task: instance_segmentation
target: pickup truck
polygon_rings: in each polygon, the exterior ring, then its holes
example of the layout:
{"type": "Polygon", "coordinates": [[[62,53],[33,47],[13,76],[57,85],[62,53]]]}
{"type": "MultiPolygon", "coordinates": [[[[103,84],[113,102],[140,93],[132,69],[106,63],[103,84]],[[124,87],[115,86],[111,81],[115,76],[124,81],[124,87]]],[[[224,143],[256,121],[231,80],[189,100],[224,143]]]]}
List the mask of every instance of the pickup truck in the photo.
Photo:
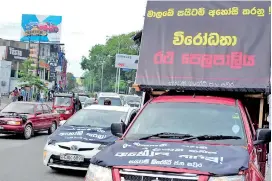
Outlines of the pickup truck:
{"type": "Polygon", "coordinates": [[[123,123],[112,124],[111,128],[112,134],[121,137],[115,143],[105,148],[92,158],[84,181],[104,180],[109,181],[136,181],[140,180],[153,181],[264,181],[268,150],[268,145],[271,140],[271,130],[267,128],[268,116],[271,112],[268,103],[271,87],[270,83],[271,71],[271,15],[264,13],[261,19],[249,13],[256,8],[268,11],[270,7],[270,2],[252,1],[235,2],[231,1],[205,1],[201,2],[187,1],[147,0],[144,28],[140,40],[140,55],[134,89],[144,93],[143,106],[130,125],[126,127],[123,123]]]}
{"type": "Polygon", "coordinates": [[[85,181],[94,180],[102,171],[105,179],[108,174],[113,176],[113,181],[126,180],[173,180],[182,181],[186,180],[211,181],[221,180],[254,181],[263,181],[264,177],[262,171],[266,161],[266,144],[270,142],[271,138],[271,129],[254,129],[251,117],[241,100],[232,98],[212,96],[190,95],[162,95],[148,101],[125,132],[123,123],[114,123],[111,127],[113,134],[120,137],[120,140],[96,155],[92,160],[85,181]],[[96,175],[91,171],[96,170],[96,175]]]}
{"type": "Polygon", "coordinates": [[[40,103],[28,102],[12,102],[3,109],[0,113],[0,134],[14,134],[18,135],[23,136],[24,139],[29,139],[33,136],[35,132],[48,130],[48,135],[52,133],[58,128],[60,119],[59,114],[53,113],[48,105],[40,103]]]}

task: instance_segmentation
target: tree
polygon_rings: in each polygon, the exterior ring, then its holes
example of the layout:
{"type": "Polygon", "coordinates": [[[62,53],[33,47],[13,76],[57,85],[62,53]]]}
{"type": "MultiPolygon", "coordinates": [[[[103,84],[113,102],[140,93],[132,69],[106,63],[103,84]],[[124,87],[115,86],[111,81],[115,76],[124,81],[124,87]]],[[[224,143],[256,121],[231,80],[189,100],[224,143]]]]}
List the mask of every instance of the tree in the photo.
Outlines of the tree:
{"type": "Polygon", "coordinates": [[[29,58],[23,62],[21,70],[19,71],[20,79],[19,77],[19,82],[21,82],[20,86],[27,86],[31,87],[33,86],[40,90],[42,90],[46,89],[46,85],[44,83],[40,78],[40,77],[35,75],[35,67],[33,66],[34,62],[33,60],[29,58]]]}
{"type": "MultiPolygon", "coordinates": [[[[100,91],[101,87],[102,69],[102,62],[103,64],[103,91],[114,91],[115,87],[116,78],[115,57],[117,53],[135,55],[137,55],[139,50],[139,46],[135,45],[134,40],[133,42],[132,38],[137,32],[130,32],[132,33],[118,35],[116,36],[112,36],[108,38],[105,44],[98,44],[92,47],[89,53],[88,57],[82,57],[81,62],[81,66],[83,70],[86,70],[86,72],[83,76],[85,81],[83,82],[84,86],[89,88],[92,87],[94,91],[100,91]]],[[[120,86],[119,84],[120,90],[125,89],[127,85],[126,82],[129,80],[135,79],[136,72],[137,71],[133,70],[129,72],[125,72],[121,71],[120,77],[120,86]]]]}
{"type": "Polygon", "coordinates": [[[75,87],[76,89],[76,85],[77,85],[76,79],[72,73],[68,72],[67,75],[67,87],[68,91],[72,91],[75,87]]]}

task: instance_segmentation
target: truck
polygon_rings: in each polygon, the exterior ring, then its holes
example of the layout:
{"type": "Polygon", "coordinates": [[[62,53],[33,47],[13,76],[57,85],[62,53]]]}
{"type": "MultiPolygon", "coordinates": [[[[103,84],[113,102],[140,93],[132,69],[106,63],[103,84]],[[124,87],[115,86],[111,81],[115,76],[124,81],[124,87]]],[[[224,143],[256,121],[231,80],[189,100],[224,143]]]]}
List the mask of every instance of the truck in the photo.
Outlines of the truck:
{"type": "Polygon", "coordinates": [[[269,152],[269,144],[271,140],[271,130],[267,128],[270,109],[269,103],[271,91],[270,80],[271,70],[271,31],[270,2],[236,1],[167,1],[149,0],[147,3],[144,26],[141,37],[141,44],[139,62],[134,88],[140,92],[144,92],[143,106],[130,124],[116,123],[111,125],[112,134],[120,138],[115,143],[106,147],[91,159],[91,163],[84,181],[104,180],[109,181],[134,181],[139,180],[156,181],[263,181],[269,152]]]}

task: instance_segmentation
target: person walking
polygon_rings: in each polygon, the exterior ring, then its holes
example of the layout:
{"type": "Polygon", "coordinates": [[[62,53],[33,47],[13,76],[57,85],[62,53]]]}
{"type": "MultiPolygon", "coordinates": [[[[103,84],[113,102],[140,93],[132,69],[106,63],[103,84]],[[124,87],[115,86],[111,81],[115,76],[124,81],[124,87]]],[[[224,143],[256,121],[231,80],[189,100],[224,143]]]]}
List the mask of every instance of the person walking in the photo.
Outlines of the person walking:
{"type": "Polygon", "coordinates": [[[40,102],[43,103],[44,101],[44,96],[45,98],[44,91],[41,91],[40,94],[40,102]]]}
{"type": "Polygon", "coordinates": [[[15,102],[18,100],[19,92],[17,87],[15,87],[14,91],[13,89],[13,94],[12,101],[15,102]]]}
{"type": "Polygon", "coordinates": [[[24,88],[22,88],[21,91],[21,96],[23,97],[23,101],[26,101],[26,92],[24,88]]]}

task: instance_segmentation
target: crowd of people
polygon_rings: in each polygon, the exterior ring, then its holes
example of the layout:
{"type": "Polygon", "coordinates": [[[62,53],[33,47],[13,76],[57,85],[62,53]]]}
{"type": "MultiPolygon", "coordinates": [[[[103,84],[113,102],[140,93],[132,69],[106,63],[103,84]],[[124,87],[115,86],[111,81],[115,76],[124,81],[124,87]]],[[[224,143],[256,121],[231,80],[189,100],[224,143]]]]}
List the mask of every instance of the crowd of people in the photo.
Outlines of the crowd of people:
{"type": "MultiPolygon", "coordinates": [[[[15,88],[10,94],[10,100],[11,98],[12,102],[19,101],[31,101],[32,99],[32,95],[23,87],[20,89],[19,90],[16,86],[15,88]]],[[[42,91],[38,91],[35,97],[36,101],[38,102],[51,101],[53,100],[53,96],[54,92],[52,90],[47,92],[47,94],[45,91],[41,90],[42,91]]]]}

